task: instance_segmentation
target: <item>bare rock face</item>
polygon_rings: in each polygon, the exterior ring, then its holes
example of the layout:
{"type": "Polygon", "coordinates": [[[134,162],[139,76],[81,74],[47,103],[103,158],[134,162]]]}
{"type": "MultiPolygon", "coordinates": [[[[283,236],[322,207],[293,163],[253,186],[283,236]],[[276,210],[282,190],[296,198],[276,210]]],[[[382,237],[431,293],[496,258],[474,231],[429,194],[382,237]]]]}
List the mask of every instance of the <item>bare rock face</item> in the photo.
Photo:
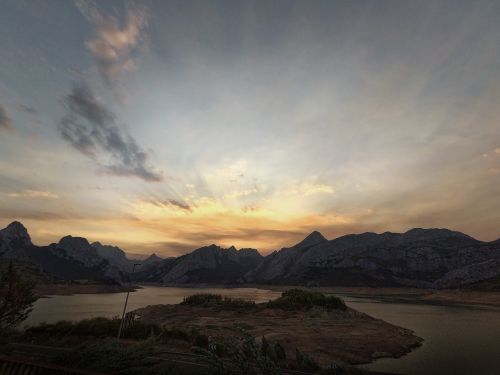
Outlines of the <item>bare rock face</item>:
{"type": "Polygon", "coordinates": [[[407,286],[431,288],[455,288],[500,278],[500,241],[482,242],[462,233],[443,229],[412,229],[405,233],[367,233],[347,235],[328,241],[316,230],[294,246],[276,251],[264,258],[254,249],[237,249],[233,247],[226,249],[213,245],[200,248],[180,257],[163,259],[153,255],[141,262],[129,260],[120,248],[99,243],[90,244],[85,238],[68,236],[61,239],[58,243],[43,247],[33,245],[27,230],[20,222],[13,222],[0,231],[0,261],[15,260],[32,273],[48,275],[61,279],[124,280],[130,277],[136,281],[145,281],[171,283],[271,283],[280,284],[340,286],[407,286]],[[142,263],[134,275],[130,274],[133,263],[142,263]]]}
{"type": "Polygon", "coordinates": [[[0,230],[0,256],[6,256],[14,257],[23,255],[21,250],[28,247],[33,246],[31,239],[26,228],[20,222],[14,221],[5,228],[0,230]]]}
{"type": "Polygon", "coordinates": [[[26,228],[20,222],[13,222],[0,231],[0,264],[4,261],[12,261],[33,279],[43,282],[50,282],[60,280],[74,280],[83,279],[121,282],[123,278],[123,273],[98,254],[96,249],[90,245],[86,238],[67,236],[61,239],[59,243],[48,246],[37,246],[33,244],[26,228]]]}
{"type": "Polygon", "coordinates": [[[84,267],[98,269],[102,270],[103,277],[115,280],[115,281],[119,282],[123,281],[123,275],[119,267],[116,266],[103,257],[98,254],[98,250],[89,243],[87,239],[80,237],[74,237],[69,235],[64,237],[56,244],[51,247],[52,253],[59,257],[81,263],[84,267]]]}
{"type": "Polygon", "coordinates": [[[500,259],[490,259],[483,262],[475,263],[450,271],[441,278],[435,282],[435,286],[439,288],[447,288],[460,287],[480,281],[490,279],[500,275],[500,259]]]}
{"type": "Polygon", "coordinates": [[[160,263],[160,262],[164,259],[156,255],[156,253],[154,253],[152,254],[141,262],[141,265],[142,267],[146,266],[146,267],[160,263]]]}
{"type": "Polygon", "coordinates": [[[90,245],[96,250],[98,256],[108,261],[108,263],[124,272],[131,272],[133,268],[134,261],[128,259],[124,251],[116,246],[108,245],[104,245],[99,242],[95,242],[90,245]]]}
{"type": "Polygon", "coordinates": [[[264,259],[259,266],[245,275],[242,280],[246,282],[310,285],[375,286],[455,287],[500,275],[500,247],[498,241],[489,243],[478,241],[462,233],[443,229],[423,229],[417,228],[404,233],[367,233],[343,236],[330,241],[319,241],[311,246],[301,246],[312,234],[299,244],[273,253],[264,259]]]}
{"type": "Polygon", "coordinates": [[[54,253],[61,257],[75,260],[80,262],[89,267],[99,266],[103,263],[104,259],[98,255],[97,250],[91,246],[87,239],[80,237],[74,237],[69,235],[62,238],[55,246],[54,253]]]}
{"type": "Polygon", "coordinates": [[[238,250],[233,247],[226,249],[213,245],[200,248],[186,255],[173,259],[167,259],[162,266],[156,277],[165,283],[235,283],[238,279],[255,266],[261,261],[262,257],[255,249],[244,249],[238,250]]]}
{"type": "Polygon", "coordinates": [[[326,238],[321,233],[314,231],[303,240],[292,247],[288,248],[284,248],[269,255],[255,268],[241,278],[241,282],[271,282],[288,273],[308,250],[328,242],[326,238]]]}

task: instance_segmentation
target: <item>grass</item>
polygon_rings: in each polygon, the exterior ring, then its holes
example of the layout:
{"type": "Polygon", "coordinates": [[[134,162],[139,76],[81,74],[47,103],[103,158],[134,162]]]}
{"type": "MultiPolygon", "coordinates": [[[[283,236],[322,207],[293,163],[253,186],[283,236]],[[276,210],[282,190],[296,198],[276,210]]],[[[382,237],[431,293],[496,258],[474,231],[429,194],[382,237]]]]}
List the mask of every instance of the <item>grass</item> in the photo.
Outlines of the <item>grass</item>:
{"type": "Polygon", "coordinates": [[[60,357],[56,358],[54,362],[60,365],[72,368],[91,370],[113,374],[124,375],[154,374],[175,375],[179,375],[183,373],[179,369],[174,367],[166,362],[154,357],[155,352],[153,340],[147,340],[139,343],[126,345],[116,342],[105,342],[86,344],[80,346],[60,357]]]}
{"type": "Polygon", "coordinates": [[[267,306],[270,308],[279,308],[287,310],[292,310],[309,309],[315,306],[326,308],[328,310],[332,310],[336,309],[343,310],[347,308],[343,300],[335,296],[327,296],[319,292],[313,292],[300,289],[291,289],[282,293],[281,297],[268,302],[267,306]]]}
{"type": "MultiPolygon", "coordinates": [[[[51,324],[43,323],[37,326],[28,328],[25,332],[25,338],[48,337],[52,339],[62,339],[72,337],[114,338],[117,334],[121,320],[113,317],[112,319],[100,317],[98,318],[87,319],[77,322],[61,321],[51,324]]],[[[158,343],[165,343],[172,339],[184,341],[190,343],[200,340],[200,334],[199,330],[193,327],[182,328],[176,327],[161,326],[153,324],[148,324],[140,322],[135,322],[132,326],[128,327],[122,334],[123,338],[138,340],[145,340],[154,337],[158,343]]]]}
{"type": "MultiPolygon", "coordinates": [[[[51,324],[43,323],[37,326],[31,327],[26,330],[26,334],[35,336],[46,335],[53,337],[74,336],[107,337],[112,337],[116,336],[120,325],[120,319],[116,318],[112,318],[96,317],[98,318],[87,319],[75,322],[67,321],[61,321],[51,324]]],[[[153,335],[158,335],[162,333],[162,328],[153,324],[147,324],[139,322],[135,322],[131,327],[128,327],[123,336],[127,338],[138,339],[145,339],[153,335]]]]}
{"type": "Polygon", "coordinates": [[[251,308],[255,307],[255,302],[237,298],[232,298],[223,296],[219,294],[206,294],[197,294],[185,297],[181,305],[183,305],[209,307],[215,306],[224,308],[233,309],[240,309],[251,308]]]}

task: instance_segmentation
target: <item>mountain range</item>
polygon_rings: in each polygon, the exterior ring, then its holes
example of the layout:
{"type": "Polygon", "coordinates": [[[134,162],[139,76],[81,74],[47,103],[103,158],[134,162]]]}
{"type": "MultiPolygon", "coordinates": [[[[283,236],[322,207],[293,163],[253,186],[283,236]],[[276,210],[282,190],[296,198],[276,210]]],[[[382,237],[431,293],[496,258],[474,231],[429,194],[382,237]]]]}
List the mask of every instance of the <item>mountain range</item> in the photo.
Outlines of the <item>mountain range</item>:
{"type": "Polygon", "coordinates": [[[172,284],[271,284],[321,286],[405,286],[431,288],[451,288],[483,285],[500,280],[500,241],[482,242],[462,233],[445,229],[412,229],[404,233],[367,233],[347,235],[329,240],[316,230],[294,246],[277,250],[264,257],[255,249],[222,248],[214,245],[202,247],[182,256],[163,259],[154,254],[141,261],[128,258],[123,250],[118,247],[95,242],[91,244],[84,238],[68,236],[48,246],[37,246],[33,244],[26,228],[20,222],[13,222],[0,231],[0,265],[6,261],[13,260],[32,276],[43,282],[49,283],[60,280],[88,280],[119,283],[127,281],[172,284]],[[136,262],[141,264],[132,275],[131,270],[136,262]]]}

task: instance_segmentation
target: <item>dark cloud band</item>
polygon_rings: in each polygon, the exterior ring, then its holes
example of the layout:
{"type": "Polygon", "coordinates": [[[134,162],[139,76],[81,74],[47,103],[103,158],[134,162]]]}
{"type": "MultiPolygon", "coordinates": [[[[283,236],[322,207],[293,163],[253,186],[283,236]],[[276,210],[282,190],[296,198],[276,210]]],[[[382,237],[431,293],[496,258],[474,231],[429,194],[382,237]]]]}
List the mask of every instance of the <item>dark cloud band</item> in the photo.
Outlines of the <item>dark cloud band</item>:
{"type": "Polygon", "coordinates": [[[13,126],[11,118],[9,117],[5,108],[0,103],[0,130],[8,130],[13,129],[13,126]]]}
{"type": "Polygon", "coordinates": [[[101,173],[119,176],[132,176],[151,182],[157,182],[162,180],[162,176],[147,164],[147,155],[130,135],[116,125],[116,118],[115,114],[99,102],[87,85],[80,83],[73,86],[72,92],[63,98],[63,102],[67,110],[66,116],[62,119],[59,129],[63,139],[79,151],[95,161],[99,166],[101,173]]]}

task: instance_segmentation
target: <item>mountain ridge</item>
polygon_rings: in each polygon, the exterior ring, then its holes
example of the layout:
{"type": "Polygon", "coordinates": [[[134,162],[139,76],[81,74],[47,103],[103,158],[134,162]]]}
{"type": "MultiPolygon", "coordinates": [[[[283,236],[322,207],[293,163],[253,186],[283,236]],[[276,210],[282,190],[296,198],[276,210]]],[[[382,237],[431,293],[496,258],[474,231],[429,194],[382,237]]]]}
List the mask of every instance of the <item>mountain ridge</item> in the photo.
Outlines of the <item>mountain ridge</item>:
{"type": "Polygon", "coordinates": [[[294,245],[277,250],[263,257],[258,250],[249,248],[237,249],[233,246],[225,248],[213,244],[201,247],[178,257],[162,259],[154,253],[143,261],[135,274],[131,275],[132,265],[138,261],[127,258],[126,253],[117,246],[105,245],[96,241],[91,244],[83,237],[64,236],[58,243],[40,247],[33,244],[26,228],[19,222],[13,222],[0,231],[0,258],[18,260],[41,272],[46,271],[51,275],[59,277],[71,277],[70,268],[77,275],[102,280],[110,279],[121,282],[131,279],[137,282],[157,282],[167,284],[236,284],[240,283],[342,286],[406,286],[430,288],[455,288],[500,276],[500,240],[484,242],[460,232],[439,228],[414,228],[402,233],[385,232],[379,233],[367,232],[342,236],[329,240],[316,230],[294,245]]]}

